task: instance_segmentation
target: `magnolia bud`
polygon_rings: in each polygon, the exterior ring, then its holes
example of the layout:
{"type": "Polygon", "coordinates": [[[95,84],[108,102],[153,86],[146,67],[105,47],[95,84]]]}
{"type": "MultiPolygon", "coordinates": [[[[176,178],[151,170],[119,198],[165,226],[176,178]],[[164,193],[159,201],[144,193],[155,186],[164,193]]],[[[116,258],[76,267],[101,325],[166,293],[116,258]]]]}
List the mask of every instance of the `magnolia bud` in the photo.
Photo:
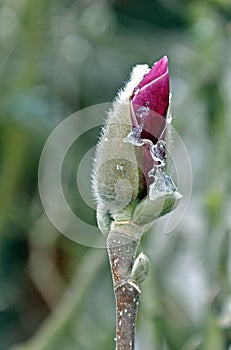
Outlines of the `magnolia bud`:
{"type": "Polygon", "coordinates": [[[145,65],[136,66],[133,70],[130,80],[126,86],[118,95],[117,99],[113,102],[112,107],[108,114],[96,153],[94,165],[94,175],[93,188],[97,204],[97,219],[100,230],[105,234],[109,233],[112,222],[129,221],[142,227],[152,222],[175,208],[180,198],[176,188],[170,176],[165,173],[167,155],[165,142],[168,124],[166,117],[169,105],[169,85],[168,62],[167,57],[163,57],[150,69],[145,65]]]}

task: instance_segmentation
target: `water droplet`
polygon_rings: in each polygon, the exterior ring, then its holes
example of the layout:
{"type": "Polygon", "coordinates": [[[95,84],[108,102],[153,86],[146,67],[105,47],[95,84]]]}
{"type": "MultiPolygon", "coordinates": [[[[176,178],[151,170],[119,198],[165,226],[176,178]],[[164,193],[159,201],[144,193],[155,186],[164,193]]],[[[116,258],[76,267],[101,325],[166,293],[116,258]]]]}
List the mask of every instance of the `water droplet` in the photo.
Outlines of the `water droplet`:
{"type": "Polygon", "coordinates": [[[148,105],[146,105],[150,102],[145,102],[145,105],[140,107],[136,112],[136,117],[140,119],[142,124],[142,128],[147,118],[150,113],[150,109],[148,105]]]}
{"type": "Polygon", "coordinates": [[[159,196],[176,191],[177,188],[176,187],[171,177],[167,175],[164,171],[159,168],[158,168],[155,173],[154,178],[155,178],[154,182],[150,185],[149,190],[149,196],[150,200],[152,200],[159,196]]]}
{"type": "Polygon", "coordinates": [[[122,166],[118,164],[116,166],[117,170],[122,171],[123,170],[123,166],[122,166]]]}
{"type": "Polygon", "coordinates": [[[172,120],[172,115],[170,114],[168,114],[167,119],[167,123],[170,124],[171,124],[172,120]]]}

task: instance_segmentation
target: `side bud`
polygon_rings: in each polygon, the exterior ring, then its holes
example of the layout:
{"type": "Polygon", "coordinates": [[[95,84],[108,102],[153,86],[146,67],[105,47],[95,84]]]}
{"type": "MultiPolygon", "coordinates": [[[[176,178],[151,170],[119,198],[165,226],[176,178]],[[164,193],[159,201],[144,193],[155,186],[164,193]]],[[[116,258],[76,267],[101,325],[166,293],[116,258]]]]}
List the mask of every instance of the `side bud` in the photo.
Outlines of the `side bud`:
{"type": "Polygon", "coordinates": [[[141,252],[136,259],[133,266],[132,271],[132,279],[136,281],[138,284],[143,282],[146,278],[149,272],[150,268],[150,262],[148,257],[142,252],[141,252]]]}

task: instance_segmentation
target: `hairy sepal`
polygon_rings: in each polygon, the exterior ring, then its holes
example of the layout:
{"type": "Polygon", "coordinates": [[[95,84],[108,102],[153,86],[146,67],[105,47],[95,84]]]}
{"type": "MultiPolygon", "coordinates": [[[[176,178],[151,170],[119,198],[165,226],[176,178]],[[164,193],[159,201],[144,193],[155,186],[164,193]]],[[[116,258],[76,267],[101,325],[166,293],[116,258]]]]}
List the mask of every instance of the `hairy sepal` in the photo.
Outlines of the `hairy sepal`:
{"type": "Polygon", "coordinates": [[[133,213],[132,220],[135,224],[143,227],[147,225],[152,223],[160,217],[172,211],[178,204],[182,196],[179,192],[175,191],[171,193],[164,193],[152,200],[147,196],[139,203],[133,213]]]}

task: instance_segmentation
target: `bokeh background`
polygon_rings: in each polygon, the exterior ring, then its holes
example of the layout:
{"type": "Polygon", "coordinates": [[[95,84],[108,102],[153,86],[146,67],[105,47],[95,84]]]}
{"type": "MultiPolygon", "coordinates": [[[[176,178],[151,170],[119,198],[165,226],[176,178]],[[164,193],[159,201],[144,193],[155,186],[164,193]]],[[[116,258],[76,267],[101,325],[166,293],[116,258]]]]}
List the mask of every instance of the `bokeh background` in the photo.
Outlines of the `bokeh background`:
{"type": "MultiPolygon", "coordinates": [[[[144,283],[137,329],[137,349],[154,350],[220,350],[231,349],[231,194],[230,167],[231,97],[231,0],[117,0],[113,1],[87,0],[1,0],[0,5],[0,202],[0,350],[98,350],[114,348],[115,305],[106,251],[80,245],[66,238],[54,228],[45,214],[38,194],[37,175],[41,151],[49,134],[61,121],[80,109],[111,100],[126,79],[133,65],[139,63],[151,64],[165,54],[169,56],[174,126],[183,139],[191,158],[194,178],[192,196],[187,212],[179,225],[169,235],[163,234],[164,219],[159,221],[143,239],[141,247],[149,256],[152,262],[151,274],[144,283]]],[[[97,142],[98,129],[79,141],[66,165],[67,196],[75,212],[89,223],[95,226],[95,212],[82,202],[77,189],[72,191],[79,157],[97,142]]],[[[90,184],[90,174],[86,172],[86,184],[90,184]]]]}

